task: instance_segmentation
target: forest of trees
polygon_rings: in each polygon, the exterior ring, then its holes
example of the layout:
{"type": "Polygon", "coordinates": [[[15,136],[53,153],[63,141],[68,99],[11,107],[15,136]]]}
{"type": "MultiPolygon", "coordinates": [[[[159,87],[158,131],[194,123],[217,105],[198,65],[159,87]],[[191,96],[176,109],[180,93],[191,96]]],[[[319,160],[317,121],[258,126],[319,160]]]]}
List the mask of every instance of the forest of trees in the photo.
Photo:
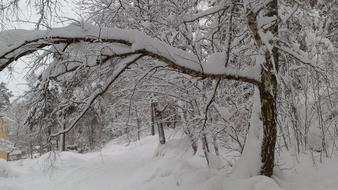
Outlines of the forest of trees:
{"type": "Polygon", "coordinates": [[[220,150],[234,151],[241,154],[239,172],[247,176],[261,175],[272,176],[276,162],[276,155],[284,151],[294,151],[296,155],[302,153],[319,154],[319,160],[325,157],[329,158],[338,149],[336,142],[338,135],[338,29],[338,2],[334,0],[177,0],[80,0],[77,9],[82,19],[69,18],[62,15],[62,8],[68,2],[56,0],[26,1],[37,18],[33,22],[34,28],[30,30],[16,30],[9,24],[20,11],[19,0],[0,1],[0,12],[2,31],[0,35],[0,73],[11,69],[23,59],[29,60],[29,72],[26,77],[30,88],[25,94],[9,103],[11,94],[4,84],[0,83],[0,115],[10,118],[11,131],[10,138],[13,145],[28,157],[56,150],[86,152],[99,149],[112,138],[123,137],[130,143],[148,135],[158,135],[160,144],[166,144],[166,129],[181,129],[190,140],[193,152],[202,149],[209,165],[209,156],[220,156],[220,150]],[[55,22],[67,23],[65,27],[54,27],[55,22]]]}

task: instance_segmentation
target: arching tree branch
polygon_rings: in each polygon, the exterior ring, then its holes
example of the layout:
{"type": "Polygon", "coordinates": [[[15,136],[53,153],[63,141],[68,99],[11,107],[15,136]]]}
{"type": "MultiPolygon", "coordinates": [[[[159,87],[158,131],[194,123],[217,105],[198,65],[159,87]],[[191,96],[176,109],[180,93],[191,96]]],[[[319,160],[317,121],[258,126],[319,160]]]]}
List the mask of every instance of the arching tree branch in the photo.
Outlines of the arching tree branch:
{"type": "Polygon", "coordinates": [[[73,24],[66,27],[42,31],[16,30],[5,31],[0,33],[0,71],[7,67],[11,62],[15,61],[24,56],[32,53],[42,48],[55,44],[65,43],[68,44],[82,42],[118,44],[116,47],[119,52],[119,54],[138,54],[156,59],[165,63],[169,66],[189,75],[199,77],[235,80],[260,85],[260,65],[254,66],[248,66],[241,69],[230,67],[225,67],[222,59],[215,54],[211,55],[205,62],[199,63],[197,56],[189,52],[175,48],[158,40],[152,38],[139,31],[133,30],[125,30],[114,28],[101,28],[91,25],[87,25],[81,26],[73,24]],[[223,67],[218,66],[223,64],[223,67]]]}

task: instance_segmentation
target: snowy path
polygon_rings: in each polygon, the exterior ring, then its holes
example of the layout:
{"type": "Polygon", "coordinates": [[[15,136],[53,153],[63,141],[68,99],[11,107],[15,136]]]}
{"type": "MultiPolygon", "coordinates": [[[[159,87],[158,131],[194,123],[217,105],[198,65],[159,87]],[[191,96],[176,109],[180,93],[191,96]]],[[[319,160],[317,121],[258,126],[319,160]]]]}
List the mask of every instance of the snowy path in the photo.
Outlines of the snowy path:
{"type": "Polygon", "coordinates": [[[145,172],[143,168],[153,157],[156,144],[147,143],[147,146],[134,146],[127,147],[112,144],[108,146],[100,152],[81,155],[73,153],[63,153],[54,164],[54,168],[47,171],[43,171],[51,165],[43,158],[36,160],[29,160],[15,163],[12,168],[17,171],[19,177],[13,178],[0,178],[0,190],[27,190],[31,189],[38,190],[91,190],[95,189],[104,190],[113,190],[128,189],[133,185],[130,182],[134,183],[143,178],[139,175],[145,172]]]}

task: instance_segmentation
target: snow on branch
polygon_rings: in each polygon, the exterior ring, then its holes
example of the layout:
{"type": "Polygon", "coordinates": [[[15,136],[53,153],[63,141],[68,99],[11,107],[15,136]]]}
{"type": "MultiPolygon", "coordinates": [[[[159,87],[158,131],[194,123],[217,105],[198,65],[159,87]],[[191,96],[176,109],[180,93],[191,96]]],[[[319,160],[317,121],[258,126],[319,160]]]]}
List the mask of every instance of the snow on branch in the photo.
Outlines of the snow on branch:
{"type": "Polygon", "coordinates": [[[259,85],[260,81],[260,65],[254,66],[248,66],[243,69],[228,67],[224,65],[226,57],[222,56],[225,52],[220,52],[210,55],[207,61],[200,63],[195,55],[189,52],[173,47],[158,40],[152,38],[137,30],[126,30],[114,28],[100,28],[96,26],[87,24],[81,25],[72,24],[66,27],[38,31],[30,30],[9,30],[0,33],[0,72],[12,62],[39,49],[55,44],[59,44],[63,43],[68,44],[83,41],[94,43],[108,43],[119,44],[124,47],[128,46],[131,50],[130,54],[139,54],[159,60],[165,63],[169,66],[189,75],[199,77],[212,78],[236,80],[259,85]]]}

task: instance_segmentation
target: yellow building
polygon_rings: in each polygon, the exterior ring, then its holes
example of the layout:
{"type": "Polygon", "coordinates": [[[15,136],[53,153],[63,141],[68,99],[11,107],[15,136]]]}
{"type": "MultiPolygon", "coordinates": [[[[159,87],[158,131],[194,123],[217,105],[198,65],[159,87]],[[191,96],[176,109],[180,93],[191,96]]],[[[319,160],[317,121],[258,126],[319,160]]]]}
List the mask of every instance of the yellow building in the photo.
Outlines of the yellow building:
{"type": "MultiPolygon", "coordinates": [[[[4,119],[0,118],[0,139],[7,140],[8,140],[8,127],[6,121],[4,119]]],[[[7,160],[8,158],[8,153],[4,152],[0,152],[0,158],[7,160]]]]}

